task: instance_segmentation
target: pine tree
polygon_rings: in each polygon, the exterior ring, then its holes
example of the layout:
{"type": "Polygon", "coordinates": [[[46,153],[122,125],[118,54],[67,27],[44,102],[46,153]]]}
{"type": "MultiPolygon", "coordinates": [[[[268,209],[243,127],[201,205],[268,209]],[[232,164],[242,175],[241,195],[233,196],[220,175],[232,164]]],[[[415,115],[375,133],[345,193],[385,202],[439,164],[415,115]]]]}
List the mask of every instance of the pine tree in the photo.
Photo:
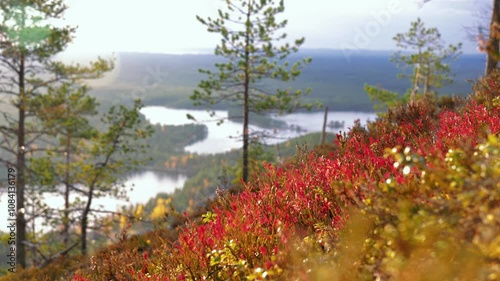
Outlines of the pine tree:
{"type": "Polygon", "coordinates": [[[451,73],[450,62],[458,57],[462,44],[444,46],[441,35],[437,28],[426,28],[423,22],[418,17],[417,21],[411,23],[411,27],[407,33],[398,33],[393,39],[398,47],[403,50],[397,52],[391,57],[391,61],[397,64],[403,71],[398,77],[409,79],[411,83],[411,86],[406,94],[402,96],[398,93],[386,90],[376,86],[365,85],[365,89],[372,100],[375,100],[386,106],[392,107],[400,103],[413,102],[418,94],[424,96],[435,92],[435,90],[453,82],[451,73]],[[411,70],[409,73],[408,68],[411,70]]]}
{"type": "MultiPolygon", "coordinates": [[[[63,228],[62,233],[65,250],[70,247],[70,229],[72,218],[70,218],[72,205],[69,197],[75,186],[75,167],[78,162],[79,156],[75,154],[80,141],[88,140],[97,135],[98,131],[89,122],[88,118],[97,114],[97,104],[94,98],[87,95],[87,86],[80,86],[64,82],[59,88],[50,87],[47,95],[37,96],[32,102],[36,108],[40,108],[38,116],[41,124],[51,135],[50,146],[46,148],[46,155],[30,159],[30,169],[33,173],[34,182],[40,188],[44,187],[48,192],[63,193],[64,203],[62,214],[51,214],[51,218],[57,225],[62,221],[63,228]],[[64,186],[62,192],[57,188],[58,184],[64,186]]],[[[43,208],[48,209],[48,205],[43,208]]]]}
{"type": "Polygon", "coordinates": [[[87,253],[87,232],[89,228],[89,215],[95,211],[92,207],[93,200],[100,197],[121,196],[120,179],[125,174],[134,170],[145,161],[137,156],[144,153],[147,146],[139,141],[149,137],[154,133],[152,126],[144,125],[139,111],[143,106],[140,100],[135,100],[133,108],[128,108],[122,105],[117,107],[112,106],[107,113],[102,116],[101,120],[107,129],[97,134],[87,141],[81,142],[76,152],[81,157],[80,161],[76,162],[78,172],[74,180],[74,185],[79,184],[84,187],[80,189],[73,188],[86,198],[80,214],[80,230],[81,234],[80,243],[82,255],[87,253]]]}
{"type": "MultiPolygon", "coordinates": [[[[479,33],[477,37],[479,48],[480,51],[485,52],[487,57],[486,61],[485,74],[486,75],[490,74],[493,70],[498,69],[500,60],[500,0],[493,0],[492,4],[491,19],[489,23],[489,28],[487,28],[489,31],[488,38],[484,38],[484,36],[481,31],[479,33]]],[[[420,4],[422,5],[433,0],[421,0],[420,4]]]]}
{"type": "Polygon", "coordinates": [[[30,183],[30,179],[27,168],[27,158],[45,149],[37,146],[37,142],[48,132],[37,125],[39,109],[32,106],[31,102],[36,96],[48,94],[48,88],[66,81],[73,81],[79,77],[97,77],[104,72],[110,70],[112,66],[109,62],[100,59],[88,67],[74,66],[69,67],[57,62],[52,61],[52,57],[64,49],[71,41],[75,29],[71,27],[55,27],[42,23],[52,20],[61,18],[67,7],[62,0],[2,0],[0,4],[0,13],[2,20],[0,24],[0,92],[10,103],[2,104],[4,121],[0,129],[3,139],[0,146],[1,150],[0,157],[2,161],[16,167],[17,173],[17,212],[16,216],[17,236],[16,252],[17,262],[21,267],[26,267],[27,222],[26,217],[26,189],[30,183]]]}
{"type": "Polygon", "coordinates": [[[411,53],[407,54],[400,51],[394,54],[391,60],[404,69],[409,67],[413,70],[412,74],[401,73],[399,77],[411,79],[412,87],[410,94],[410,100],[414,100],[416,94],[420,92],[424,96],[428,94],[435,88],[439,88],[452,82],[451,76],[450,61],[457,58],[460,53],[461,44],[444,46],[440,32],[435,28],[426,28],[419,17],[416,22],[412,22],[410,30],[405,33],[398,33],[393,39],[398,47],[404,50],[410,50],[411,53]]]}
{"type": "Polygon", "coordinates": [[[305,92],[285,89],[268,90],[264,82],[271,80],[290,81],[300,75],[302,67],[312,60],[304,59],[291,64],[285,60],[292,52],[297,52],[299,47],[304,43],[304,38],[296,40],[292,43],[275,44],[287,38],[286,34],[279,31],[286,26],[288,20],[278,20],[279,15],[284,12],[284,1],[262,0],[227,0],[225,10],[218,10],[217,18],[204,18],[197,16],[198,20],[207,27],[208,32],[218,33],[221,37],[221,43],[215,47],[215,54],[224,58],[224,62],[215,64],[216,71],[206,70],[199,70],[209,77],[199,83],[199,89],[191,97],[195,105],[205,105],[209,108],[214,105],[220,103],[234,104],[242,108],[243,116],[243,154],[242,175],[244,183],[248,181],[249,173],[249,147],[250,139],[249,124],[250,112],[261,113],[271,110],[276,110],[280,113],[290,112],[304,106],[298,100],[305,92]]]}

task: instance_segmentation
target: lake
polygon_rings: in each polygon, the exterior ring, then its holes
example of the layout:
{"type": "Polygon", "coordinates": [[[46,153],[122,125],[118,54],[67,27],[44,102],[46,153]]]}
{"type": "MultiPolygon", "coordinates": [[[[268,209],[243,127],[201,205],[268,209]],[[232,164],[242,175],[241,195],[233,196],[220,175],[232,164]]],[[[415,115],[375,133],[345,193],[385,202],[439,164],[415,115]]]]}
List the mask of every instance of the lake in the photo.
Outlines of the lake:
{"type": "MultiPolygon", "coordinates": [[[[225,152],[243,146],[237,138],[242,132],[242,124],[230,121],[226,121],[219,126],[216,120],[220,118],[227,118],[227,111],[215,111],[216,115],[211,117],[205,110],[191,110],[175,109],[158,106],[149,106],[140,110],[152,124],[173,125],[180,125],[194,123],[185,116],[188,112],[199,122],[203,122],[208,128],[208,135],[206,139],[186,147],[189,152],[201,154],[225,152]]],[[[97,208],[100,204],[105,210],[116,211],[120,206],[132,204],[143,204],[160,192],[172,192],[177,188],[182,188],[187,178],[183,175],[177,175],[161,174],[150,171],[146,171],[129,177],[125,183],[126,189],[133,189],[128,192],[129,201],[106,198],[95,199],[92,207],[97,208]]],[[[284,121],[288,124],[298,126],[302,129],[299,133],[297,130],[281,130],[277,132],[280,138],[290,138],[310,132],[322,131],[324,112],[313,112],[311,113],[295,113],[283,116],[273,116],[274,118],[284,121]]],[[[367,120],[375,120],[376,116],[374,113],[350,112],[328,112],[328,120],[345,121],[344,129],[327,128],[327,132],[334,132],[345,131],[354,124],[355,120],[359,119],[362,125],[365,125],[367,120]]],[[[63,207],[63,197],[46,195],[44,200],[52,207],[63,207]]],[[[1,194],[0,199],[1,204],[0,219],[5,222],[7,218],[7,194],[1,194]]],[[[249,126],[253,131],[262,129],[256,126],[249,126]]],[[[284,139],[275,139],[268,142],[275,143],[284,139]]],[[[6,230],[6,225],[2,224],[0,230],[6,230]]]]}
{"type": "MultiPolygon", "coordinates": [[[[206,110],[193,110],[175,109],[159,106],[150,106],[142,108],[141,112],[152,124],[170,125],[179,125],[190,124],[194,123],[185,116],[189,113],[199,122],[206,125],[208,129],[208,135],[206,139],[186,147],[186,151],[199,154],[218,153],[229,151],[236,148],[241,148],[242,144],[238,138],[242,132],[242,124],[231,121],[225,121],[221,125],[217,125],[217,120],[223,118],[227,118],[227,111],[215,111],[215,116],[210,116],[206,110]]],[[[291,138],[311,132],[322,131],[324,112],[311,112],[309,113],[297,113],[281,116],[274,115],[273,118],[284,121],[290,125],[300,126],[303,131],[291,130],[280,130],[275,133],[280,138],[267,141],[272,144],[283,141],[283,138],[291,138]]],[[[375,120],[377,114],[373,113],[353,112],[328,112],[328,120],[345,121],[344,129],[339,129],[327,128],[328,132],[336,133],[340,131],[345,131],[354,124],[355,120],[359,119],[362,125],[366,124],[366,120],[375,120]]],[[[250,126],[251,131],[264,130],[256,126],[250,126]]],[[[269,129],[267,133],[272,133],[269,129]]]]}
{"type": "MultiPolygon", "coordinates": [[[[129,200],[110,198],[105,197],[96,199],[93,200],[92,208],[96,209],[100,206],[103,210],[112,211],[116,211],[122,206],[126,206],[130,204],[145,204],[148,200],[156,195],[156,194],[164,192],[171,193],[177,188],[182,188],[187,178],[186,176],[182,175],[161,174],[150,171],[146,171],[129,177],[124,184],[126,189],[129,200]]],[[[46,194],[44,197],[44,202],[53,208],[58,208],[62,209],[64,205],[64,200],[62,196],[46,194]]],[[[0,210],[0,221],[7,222],[8,215],[7,210],[7,194],[3,193],[0,197],[0,206],[3,206],[0,210]]],[[[50,227],[42,226],[41,220],[38,220],[36,226],[38,230],[43,229],[50,229],[50,227]]],[[[7,224],[0,224],[0,230],[5,231],[7,230],[7,224]]],[[[75,200],[76,196],[71,196],[71,201],[75,200]]]]}

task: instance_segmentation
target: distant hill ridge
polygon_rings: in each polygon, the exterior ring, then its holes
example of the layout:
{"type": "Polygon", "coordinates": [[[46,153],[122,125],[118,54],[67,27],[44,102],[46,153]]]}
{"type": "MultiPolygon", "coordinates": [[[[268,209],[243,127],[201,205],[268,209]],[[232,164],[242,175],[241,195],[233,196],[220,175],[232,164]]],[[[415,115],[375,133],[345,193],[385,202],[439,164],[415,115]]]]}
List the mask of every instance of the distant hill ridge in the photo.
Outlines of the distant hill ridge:
{"type": "MultiPolygon", "coordinates": [[[[323,49],[305,49],[290,56],[288,61],[292,62],[304,57],[312,57],[312,62],[304,68],[302,74],[295,82],[286,84],[282,83],[272,84],[272,87],[312,88],[312,93],[308,100],[318,100],[335,110],[373,111],[373,104],[369,99],[363,88],[364,84],[379,85],[386,89],[403,93],[410,87],[409,80],[397,79],[397,75],[401,70],[388,60],[394,52],[390,51],[373,51],[369,50],[356,53],[352,53],[347,59],[343,50],[323,49]]],[[[148,90],[144,97],[145,104],[161,104],[170,95],[187,99],[180,104],[188,104],[188,96],[205,76],[198,72],[199,68],[206,69],[213,68],[214,63],[223,59],[212,54],[178,54],[134,53],[125,52],[117,54],[117,65],[119,72],[111,88],[119,85],[133,87],[142,87],[148,90]],[[164,87],[163,91],[154,91],[149,89],[159,85],[164,87]]],[[[471,92],[472,85],[469,81],[474,80],[483,74],[486,57],[482,54],[462,54],[457,61],[452,62],[452,71],[456,74],[454,84],[438,90],[438,94],[449,94],[463,96],[471,92]]]]}

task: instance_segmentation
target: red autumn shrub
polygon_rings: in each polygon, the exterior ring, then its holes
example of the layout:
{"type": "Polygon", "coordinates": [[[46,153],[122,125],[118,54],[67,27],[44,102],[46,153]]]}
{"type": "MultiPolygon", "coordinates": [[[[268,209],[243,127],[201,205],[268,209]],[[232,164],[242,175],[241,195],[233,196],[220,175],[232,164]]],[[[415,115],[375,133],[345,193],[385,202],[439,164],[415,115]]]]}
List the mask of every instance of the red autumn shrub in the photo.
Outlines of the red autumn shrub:
{"type": "MultiPolygon", "coordinates": [[[[462,208],[462,199],[450,200],[473,191],[473,185],[461,190],[447,189],[450,185],[457,185],[461,176],[484,186],[493,175],[491,171],[478,180],[473,167],[486,160],[482,156],[473,161],[477,146],[485,141],[488,135],[498,134],[500,121],[497,108],[490,110],[472,101],[459,110],[428,110],[426,102],[418,103],[393,113],[394,117],[379,119],[369,125],[367,129],[357,126],[347,134],[338,136],[335,147],[329,155],[318,155],[312,152],[297,156],[295,160],[282,166],[266,165],[264,171],[239,194],[220,194],[219,202],[199,220],[189,221],[174,243],[153,250],[148,258],[137,258],[138,252],[129,256],[132,263],[112,272],[101,265],[97,271],[107,275],[93,275],[93,280],[113,276],[119,280],[233,280],[294,279],[307,280],[323,272],[329,272],[343,263],[341,253],[352,264],[334,273],[350,280],[369,279],[378,276],[383,279],[404,278],[404,271],[418,273],[407,267],[415,264],[417,259],[435,251],[435,246],[442,242],[443,252],[436,252],[433,263],[452,270],[462,263],[442,263],[448,254],[456,253],[458,248],[490,247],[491,239],[471,237],[467,230],[482,229],[480,225],[470,225],[477,219],[462,208]],[[355,217],[364,216],[364,236],[355,234],[360,226],[350,225],[352,207],[361,210],[355,217]],[[450,149],[463,151],[455,164],[450,166],[450,149]],[[456,170],[458,164],[467,166],[472,172],[465,174],[456,170]],[[362,244],[355,247],[347,243],[352,235],[362,244]],[[352,247],[361,258],[357,258],[342,247],[352,247]],[[466,162],[466,155],[471,155],[471,163],[466,162]]],[[[490,207],[481,215],[487,219],[494,208],[492,202],[487,199],[468,205],[476,209],[480,203],[490,207]]],[[[112,265],[120,261],[108,255],[124,255],[117,252],[101,255],[112,265]]],[[[476,276],[477,270],[472,270],[470,274],[456,269],[463,276],[476,276]]],[[[486,256],[474,254],[475,259],[483,262],[486,256]]],[[[491,268],[476,267],[491,273],[491,268]]],[[[493,187],[490,181],[488,191],[493,187]]]]}
{"type": "MultiPolygon", "coordinates": [[[[283,167],[266,166],[266,171],[241,194],[221,198],[221,205],[208,215],[204,225],[193,224],[181,235],[170,263],[178,262],[175,271],[170,273],[191,280],[236,278],[241,279],[257,276],[275,278],[283,271],[286,277],[292,271],[298,276],[307,276],[307,268],[297,267],[291,260],[289,242],[298,238],[312,238],[324,254],[334,252],[340,235],[349,216],[346,210],[348,206],[357,206],[375,214],[380,221],[394,220],[394,213],[383,214],[370,207],[377,198],[384,203],[389,197],[395,201],[414,200],[421,206],[431,205],[434,191],[428,189],[420,193],[412,189],[420,179],[416,172],[425,170],[417,165],[426,157],[440,163],[445,163],[446,152],[452,147],[463,146],[472,147],[485,139],[488,134],[499,132],[499,117],[472,102],[460,112],[445,110],[435,117],[423,115],[425,103],[408,108],[410,119],[391,122],[387,119],[378,120],[369,126],[369,131],[358,127],[347,135],[338,136],[337,147],[329,158],[312,154],[300,157],[293,163],[283,167]],[[420,156],[402,155],[402,162],[407,161],[404,172],[384,150],[397,145],[405,149],[405,154],[415,150],[420,156]],[[407,187],[384,198],[377,197],[382,187],[383,193],[394,189],[394,185],[407,187]],[[371,129],[382,135],[377,138],[373,137],[371,129]],[[470,143],[459,141],[468,139],[470,143]]],[[[395,250],[412,252],[412,247],[402,245],[395,250]]],[[[386,256],[376,253],[370,257],[383,260],[386,256]]],[[[383,268],[375,270],[383,275],[390,276],[383,268]]],[[[389,210],[402,210],[397,203],[389,210]]],[[[434,162],[429,167],[437,168],[434,162]]]]}
{"type": "Polygon", "coordinates": [[[95,255],[90,268],[78,270],[75,280],[493,280],[500,275],[500,211],[499,160],[500,106],[491,101],[498,97],[498,81],[495,76],[483,78],[488,88],[466,102],[443,100],[442,104],[426,98],[406,106],[395,108],[365,128],[357,125],[348,133],[338,136],[334,146],[320,155],[313,152],[299,154],[294,160],[280,166],[266,165],[261,173],[238,194],[220,192],[218,202],[200,218],[191,219],[179,232],[178,237],[160,235],[142,251],[133,247],[121,250],[116,248],[95,255]]]}

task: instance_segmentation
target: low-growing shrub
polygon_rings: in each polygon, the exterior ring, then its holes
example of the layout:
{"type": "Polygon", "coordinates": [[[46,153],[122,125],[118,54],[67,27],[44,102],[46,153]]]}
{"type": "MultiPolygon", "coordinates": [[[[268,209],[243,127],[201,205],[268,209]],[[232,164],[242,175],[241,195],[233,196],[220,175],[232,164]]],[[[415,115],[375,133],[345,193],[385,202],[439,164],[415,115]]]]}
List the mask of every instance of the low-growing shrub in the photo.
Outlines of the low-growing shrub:
{"type": "Polygon", "coordinates": [[[333,145],[318,151],[300,152],[294,159],[280,165],[266,164],[263,170],[239,192],[217,191],[219,197],[203,215],[185,218],[186,223],[178,229],[178,234],[163,230],[127,240],[92,256],[88,265],[73,272],[71,280],[352,280],[500,280],[500,137],[500,114],[498,76],[497,72],[480,81],[475,95],[466,100],[422,98],[408,105],[395,108],[363,129],[358,123],[346,134],[338,135],[333,145]]]}

